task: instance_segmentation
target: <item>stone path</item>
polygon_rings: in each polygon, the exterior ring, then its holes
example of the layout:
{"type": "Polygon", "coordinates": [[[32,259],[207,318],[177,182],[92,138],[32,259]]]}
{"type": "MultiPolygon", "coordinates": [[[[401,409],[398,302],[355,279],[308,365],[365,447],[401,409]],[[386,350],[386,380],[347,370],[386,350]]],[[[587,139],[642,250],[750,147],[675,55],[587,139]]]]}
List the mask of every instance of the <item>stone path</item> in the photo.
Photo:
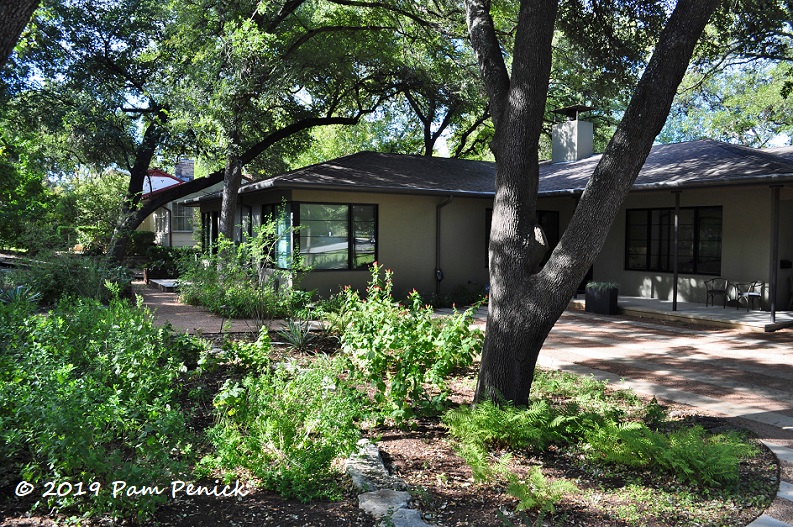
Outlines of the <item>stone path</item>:
{"type": "Polygon", "coordinates": [[[169,291],[163,291],[152,287],[148,287],[142,282],[133,282],[133,291],[144,298],[144,304],[155,312],[155,324],[160,325],[169,324],[179,333],[201,334],[226,332],[233,333],[257,333],[261,324],[251,319],[228,319],[214,314],[202,307],[186,305],[179,302],[177,294],[169,291]]]}
{"type": "MultiPolygon", "coordinates": [[[[724,416],[755,432],[780,460],[782,480],[777,498],[768,510],[748,527],[793,527],[793,331],[786,330],[776,333],[761,333],[732,330],[691,329],[615,317],[605,317],[569,310],[559,320],[547,339],[539,360],[541,366],[585,374],[667,401],[689,405],[709,414],[724,416]]],[[[201,332],[218,332],[224,321],[205,310],[179,304],[174,294],[138,286],[138,290],[147,305],[155,310],[158,322],[170,322],[178,331],[201,332]]],[[[258,330],[253,321],[234,321],[227,330],[244,332],[258,330]]]]}

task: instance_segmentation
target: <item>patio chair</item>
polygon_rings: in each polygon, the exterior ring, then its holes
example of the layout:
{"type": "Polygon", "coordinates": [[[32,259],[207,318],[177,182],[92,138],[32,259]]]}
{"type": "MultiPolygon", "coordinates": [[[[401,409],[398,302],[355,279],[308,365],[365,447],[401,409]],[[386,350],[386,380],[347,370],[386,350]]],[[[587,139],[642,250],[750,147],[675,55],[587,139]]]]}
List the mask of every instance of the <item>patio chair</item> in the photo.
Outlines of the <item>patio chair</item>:
{"type": "Polygon", "coordinates": [[[723,306],[725,309],[728,296],[728,280],[724,278],[712,278],[714,279],[705,280],[704,284],[706,288],[706,308],[709,301],[711,305],[715,305],[714,301],[717,296],[721,296],[723,300],[723,306]]]}
{"type": "Polygon", "coordinates": [[[756,299],[760,304],[762,301],[762,294],[764,286],[764,283],[760,281],[754,281],[752,282],[732,284],[735,289],[736,295],[736,309],[739,309],[741,301],[746,301],[747,313],[751,308],[754,309],[754,303],[756,299]]]}

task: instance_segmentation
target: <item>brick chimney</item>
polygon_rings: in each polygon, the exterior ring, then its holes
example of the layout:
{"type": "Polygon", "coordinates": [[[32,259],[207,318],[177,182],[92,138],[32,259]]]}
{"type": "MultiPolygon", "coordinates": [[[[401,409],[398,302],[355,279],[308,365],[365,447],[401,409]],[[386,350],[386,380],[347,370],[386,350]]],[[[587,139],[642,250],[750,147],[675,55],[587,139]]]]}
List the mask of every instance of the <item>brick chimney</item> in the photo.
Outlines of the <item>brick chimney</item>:
{"type": "Polygon", "coordinates": [[[181,180],[185,182],[192,181],[194,178],[194,161],[189,159],[183,159],[176,164],[174,168],[174,176],[181,180]]]}

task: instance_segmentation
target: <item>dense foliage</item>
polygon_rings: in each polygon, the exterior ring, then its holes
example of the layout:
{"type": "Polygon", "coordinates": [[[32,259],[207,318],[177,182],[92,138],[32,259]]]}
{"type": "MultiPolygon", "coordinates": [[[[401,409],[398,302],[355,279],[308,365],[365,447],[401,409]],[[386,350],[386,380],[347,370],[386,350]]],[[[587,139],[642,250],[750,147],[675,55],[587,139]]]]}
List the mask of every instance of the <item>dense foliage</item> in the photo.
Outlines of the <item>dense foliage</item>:
{"type": "Polygon", "coordinates": [[[472,468],[475,479],[482,482],[503,482],[508,492],[528,506],[553,511],[553,505],[567,492],[576,492],[575,485],[555,486],[543,482],[542,475],[533,470],[527,478],[521,478],[507,468],[511,453],[498,458],[491,452],[539,453],[555,448],[567,448],[579,453],[575,458],[597,465],[616,465],[668,475],[677,481],[695,487],[708,487],[712,489],[730,489],[738,482],[740,461],[757,454],[757,449],[735,430],[711,435],[701,427],[670,422],[664,411],[655,403],[645,406],[630,392],[609,392],[605,383],[560,373],[537,370],[533,389],[533,404],[527,408],[517,408],[507,403],[498,406],[487,400],[475,406],[449,410],[442,419],[457,442],[458,452],[472,468]],[[568,404],[561,406],[556,401],[564,397],[568,404]]]}
{"type": "Polygon", "coordinates": [[[48,250],[36,255],[34,260],[27,262],[23,268],[9,271],[5,279],[13,286],[26,285],[39,294],[43,303],[49,305],[53,304],[62,298],[71,297],[90,298],[107,304],[116,290],[126,296],[130,296],[132,272],[127,268],[110,262],[103,257],[56,253],[48,250]]]}
{"type": "Polygon", "coordinates": [[[259,375],[249,375],[238,381],[227,381],[215,398],[214,403],[218,410],[218,424],[207,433],[217,453],[203,460],[204,466],[228,470],[232,476],[242,467],[264,482],[264,486],[286,497],[293,497],[305,501],[321,498],[338,498],[342,494],[335,477],[338,472],[332,465],[334,460],[352,453],[360,436],[357,422],[363,412],[363,396],[345,380],[345,372],[340,360],[322,359],[305,369],[289,363],[276,365],[259,375]]]}
{"type": "Polygon", "coordinates": [[[118,481],[138,488],[155,485],[166,489],[171,481],[200,482],[221,480],[230,487],[256,485],[302,501],[339,498],[343,493],[338,461],[353,451],[363,429],[381,424],[414,425],[426,415],[446,411],[442,419],[478,482],[500,486],[517,500],[517,508],[551,512],[566,494],[580,492],[570,480],[548,477],[538,465],[514,472],[511,458],[568,451],[573,464],[668,475],[689,489],[703,488],[732,500],[740,460],[755,453],[736,432],[713,435],[698,427],[676,427],[657,404],[645,405],[629,392],[609,390],[604,383],[559,373],[537,372],[531,408],[486,403],[449,410],[447,384],[481,347],[481,333],[470,329],[471,311],[435,319],[414,293],[403,307],[390,296],[390,274],[375,266],[366,298],[348,290],[316,309],[328,318],[322,338],[337,330],[345,348],[336,356],[310,356],[299,350],[284,357],[284,348],[274,349],[266,330],[254,341],[228,340],[217,346],[154,326],[151,313],[114,296],[107,306],[86,298],[63,297],[48,313],[36,312],[41,295],[25,285],[0,293],[0,456],[9,461],[0,470],[1,479],[30,482],[42,493],[48,482],[63,490],[32,505],[70,514],[148,519],[168,495],[158,494],[113,496],[112,487],[118,481]]]}
{"type": "Polygon", "coordinates": [[[462,313],[458,313],[448,318],[435,318],[431,307],[424,304],[417,292],[411,292],[404,307],[392,298],[392,275],[390,271],[382,272],[381,266],[372,265],[372,277],[364,299],[356,290],[346,289],[343,294],[344,302],[339,323],[343,350],[351,360],[357,373],[375,389],[375,399],[386,415],[400,422],[426,412],[435,412],[442,409],[448,393],[444,382],[455,369],[470,365],[481,348],[482,332],[470,327],[477,305],[462,313]]]}
{"type": "Polygon", "coordinates": [[[172,338],[168,330],[154,327],[151,315],[121,300],[113,300],[108,307],[90,299],[71,299],[62,301],[48,314],[34,314],[30,303],[22,301],[0,305],[0,456],[7,461],[3,465],[4,475],[30,482],[40,488],[47,482],[85,482],[84,495],[78,497],[76,492],[44,499],[45,505],[56,510],[76,506],[78,510],[127,516],[149,515],[165,496],[142,496],[133,500],[113,499],[110,486],[113,481],[125,481],[130,485],[161,484],[186,477],[197,439],[187,425],[187,410],[179,404],[180,387],[177,382],[184,369],[184,361],[201,350],[195,341],[172,338]],[[95,482],[101,485],[101,492],[89,492],[88,486],[95,482]]]}
{"type": "Polygon", "coordinates": [[[293,283],[303,270],[299,258],[288,254],[283,256],[290,261],[289,269],[278,269],[277,247],[282,239],[291,233],[279,231],[278,222],[270,221],[256,228],[253,236],[245,236],[243,242],[235,243],[221,236],[217,243],[201,254],[187,254],[180,262],[180,296],[185,303],[205,306],[215,313],[230,317],[251,318],[261,321],[279,316],[290,316],[311,298],[312,293],[299,290],[293,283]]]}

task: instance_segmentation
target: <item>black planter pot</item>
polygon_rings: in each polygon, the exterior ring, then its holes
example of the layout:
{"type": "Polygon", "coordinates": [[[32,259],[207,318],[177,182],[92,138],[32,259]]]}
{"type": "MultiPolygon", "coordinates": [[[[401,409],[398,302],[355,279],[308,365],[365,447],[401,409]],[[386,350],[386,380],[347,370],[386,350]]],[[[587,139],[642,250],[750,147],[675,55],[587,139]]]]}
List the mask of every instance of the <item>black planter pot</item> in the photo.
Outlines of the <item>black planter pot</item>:
{"type": "Polygon", "coordinates": [[[585,295],[585,311],[598,314],[611,315],[616,315],[618,312],[617,302],[618,296],[618,288],[614,287],[606,288],[587,288],[585,295]]]}

